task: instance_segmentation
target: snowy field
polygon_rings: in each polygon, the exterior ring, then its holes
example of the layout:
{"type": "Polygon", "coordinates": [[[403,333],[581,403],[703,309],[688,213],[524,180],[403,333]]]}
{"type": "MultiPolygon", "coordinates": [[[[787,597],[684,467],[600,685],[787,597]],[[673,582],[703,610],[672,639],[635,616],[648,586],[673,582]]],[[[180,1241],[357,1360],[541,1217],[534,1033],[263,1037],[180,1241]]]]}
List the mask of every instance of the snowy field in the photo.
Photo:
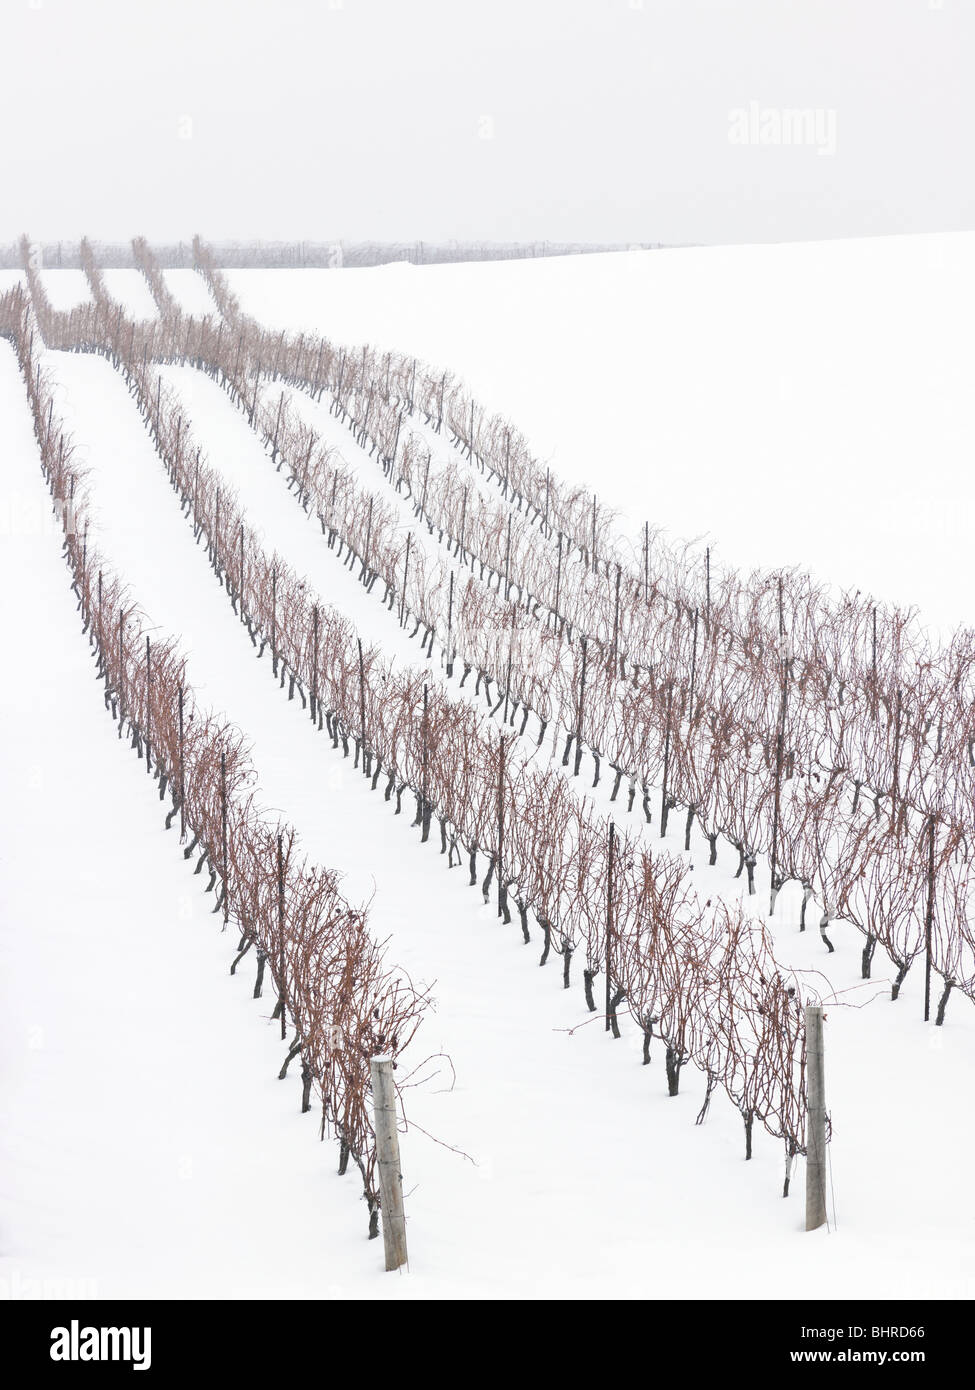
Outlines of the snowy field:
{"type": "Polygon", "coordinates": [[[216,313],[216,309],[205,282],[194,270],[188,269],[171,268],[162,270],[162,275],[167,288],[183,312],[199,316],[216,313]]]}
{"type": "MultiPolygon", "coordinates": [[[[371,928],[417,981],[435,982],[436,1013],[423,1025],[415,1054],[448,1053],[431,1082],[407,1094],[412,1129],[401,1140],[411,1259],[409,1275],[383,1274],[381,1242],[367,1243],[358,1180],[335,1176],[335,1146],[318,1144],[315,1116],[298,1114],[299,1082],[275,1080],[283,1052],[266,1001],[253,1001],[250,960],[230,979],[233,948],[176,845],[151,784],[106,715],[45,498],[26,400],[11,348],[0,342],[2,592],[23,596],[6,621],[10,651],[37,653],[37,686],[11,668],[3,688],[3,763],[14,792],[2,810],[2,1014],[0,1283],[110,1296],[507,1297],[972,1297],[975,1292],[975,1217],[966,1206],[975,1010],[956,997],[942,1029],[921,1023],[921,966],[892,1005],[880,961],[868,986],[859,983],[860,936],[840,923],[828,962],[816,932],[797,933],[798,893],[784,890],[773,926],[780,961],[827,971],[837,1003],[826,1011],[827,1091],[832,1120],[830,1230],[803,1233],[802,1161],[783,1202],[781,1147],[761,1133],[746,1165],[739,1114],[716,1096],[702,1126],[695,1126],[704,1081],[689,1066],[678,1098],[667,1098],[661,1057],[645,1069],[632,1025],[614,1042],[538,956],[446,862],[352,770],[270,680],[192,536],[121,377],[104,358],[47,352],[58,404],[87,468],[99,539],[162,634],[179,633],[200,698],[245,728],[264,802],[294,822],[314,858],[342,870],[351,901],[373,897],[371,928]]],[[[646,253],[501,264],[346,271],[230,272],[242,308],[267,324],[401,349],[459,371],[490,407],[504,409],[564,477],[595,485],[637,525],[646,517],[680,535],[712,534],[728,564],[807,563],[817,575],[913,603],[937,626],[971,620],[960,533],[972,505],[971,313],[975,237],[931,237],[860,243],[646,253]]],[[[166,370],[209,454],[267,538],[369,637],[414,664],[419,650],[339,562],[290,496],[240,413],[209,379],[187,367],[166,370]]],[[[214,308],[200,276],[169,270],[166,283],[187,312],[214,308]]],[[[88,297],[80,272],[43,273],[56,308],[88,297]]],[[[700,885],[735,900],[734,855],[726,849],[700,885]]],[[[148,314],[135,272],[105,280],[131,314],[148,314]]],[[[378,473],[346,435],[339,447],[373,487],[378,473]]],[[[679,816],[667,848],[680,852],[679,816]]]]}
{"type": "Polygon", "coordinates": [[[63,269],[49,270],[45,268],[41,272],[42,282],[54,309],[67,312],[76,306],[90,302],[92,298],[91,291],[85,273],[80,269],[63,269]]]}
{"type": "Polygon", "coordinates": [[[140,271],[131,269],[113,269],[109,268],[102,271],[103,278],[107,291],[114,301],[122,305],[127,316],[136,320],[152,320],[158,317],[156,305],[146,280],[140,271]]]}
{"type": "Polygon", "coordinates": [[[712,537],[725,563],[733,567],[801,565],[825,580],[919,609],[928,623],[953,626],[972,622],[966,539],[972,503],[971,460],[975,446],[975,343],[966,327],[975,312],[975,233],[825,243],[677,249],[487,264],[417,267],[404,263],[371,269],[226,272],[243,309],[271,327],[325,331],[338,341],[399,349],[458,372],[487,406],[510,417],[561,477],[592,486],[629,518],[633,532],[649,517],[679,538],[712,537]]]}

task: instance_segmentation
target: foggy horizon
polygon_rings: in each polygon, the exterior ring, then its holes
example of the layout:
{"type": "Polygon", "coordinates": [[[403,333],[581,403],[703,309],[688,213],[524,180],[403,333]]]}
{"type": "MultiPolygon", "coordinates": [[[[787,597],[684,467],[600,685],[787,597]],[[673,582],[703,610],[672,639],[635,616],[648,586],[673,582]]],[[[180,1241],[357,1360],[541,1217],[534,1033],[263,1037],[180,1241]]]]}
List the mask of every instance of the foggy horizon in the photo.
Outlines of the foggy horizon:
{"type": "Polygon", "coordinates": [[[144,0],[138,7],[111,0],[6,0],[0,21],[10,71],[3,93],[5,185],[0,240],[128,239],[184,240],[196,231],[210,241],[446,241],[708,244],[826,239],[971,229],[975,224],[968,133],[975,128],[975,86],[968,81],[975,26],[974,0],[800,0],[786,8],[772,0],[534,0],[530,3],[432,0],[245,0],[241,3],[144,0]]]}

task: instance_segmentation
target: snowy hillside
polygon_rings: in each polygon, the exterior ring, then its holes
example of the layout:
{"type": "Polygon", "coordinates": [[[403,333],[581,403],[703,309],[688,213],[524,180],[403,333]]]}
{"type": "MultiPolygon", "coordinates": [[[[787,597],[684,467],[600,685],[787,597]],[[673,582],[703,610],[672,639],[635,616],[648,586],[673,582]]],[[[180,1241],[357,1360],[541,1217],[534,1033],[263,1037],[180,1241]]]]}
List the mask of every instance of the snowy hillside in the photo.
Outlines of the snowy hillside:
{"type": "Polygon", "coordinates": [[[975,348],[966,327],[975,311],[975,233],[772,246],[708,247],[495,264],[289,272],[229,271],[228,278],[244,309],[271,327],[326,331],[342,342],[397,348],[458,372],[490,407],[513,419],[562,477],[596,487],[638,527],[648,518],[682,538],[710,537],[730,566],[802,565],[828,582],[865,590],[894,603],[919,606],[926,622],[947,626],[973,622],[964,538],[972,496],[970,463],[975,447],[975,406],[968,386],[975,372],[975,348]]]}
{"type": "MultiPolygon", "coordinates": [[[[3,689],[2,754],[13,789],[2,810],[3,1124],[0,1279],[110,1296],[439,1297],[856,1297],[971,1297],[975,1287],[975,1217],[950,1196],[966,1190],[975,1030],[972,1000],[954,996],[943,1027],[921,1022],[922,965],[891,1002],[892,963],[879,952],[870,981],[861,980],[862,936],[847,922],[832,923],[833,953],[799,923],[802,889],[787,883],[768,929],[782,969],[815,972],[826,1009],[826,1086],[832,1123],[830,1229],[804,1234],[800,1158],[784,1201],[782,1145],[758,1130],[746,1164],[740,1114],[719,1090],[700,1124],[705,1078],[688,1064],[679,1095],[668,1097],[660,1040],[642,1067],[643,1037],[626,1015],[617,1041],[583,1005],[580,960],[565,991],[558,957],[539,970],[540,950],[469,886],[465,860],[448,871],[436,826],[428,842],[361,774],[276,681],[237,616],[232,577],[194,533],[197,497],[181,499],[124,376],[108,356],[39,348],[38,361],[85,478],[91,531],[160,636],[177,638],[200,702],[242,729],[256,769],[259,804],[295,827],[311,860],[340,872],[347,900],[369,904],[370,932],[434,1004],[409,1055],[419,1084],[407,1090],[402,1160],[410,1249],[409,1274],[385,1275],[380,1243],[368,1243],[358,1177],[337,1177],[335,1146],[318,1142],[319,1116],[299,1113],[300,1078],[275,1079],[285,1054],[267,997],[253,1000],[253,956],[230,978],[237,931],[224,933],[132,749],[110,724],[64,562],[14,347],[0,340],[3,545],[0,551],[12,665],[3,689]]],[[[227,273],[241,310],[268,328],[397,350],[459,373],[487,406],[509,416],[562,479],[599,490],[630,535],[645,523],[714,542],[725,565],[808,565],[820,579],[913,605],[941,636],[973,619],[963,534],[972,501],[971,311],[975,294],[975,237],[955,236],[822,245],[657,252],[485,265],[227,273]]],[[[384,491],[391,533],[423,576],[443,562],[444,548],[325,399],[281,382],[265,360],[250,402],[187,362],[158,368],[171,408],[200,441],[224,506],[237,505],[259,544],[401,669],[414,668],[445,701],[485,714],[485,699],[450,675],[442,632],[424,653],[406,621],[409,570],[399,617],[327,541],[253,423],[259,408],[339,452],[355,489],[384,491]]],[[[676,813],[665,841],[586,767],[585,786],[566,775],[572,801],[594,817],[614,816],[637,847],[681,861],[701,898],[764,914],[768,874],[752,899],[727,844],[709,868],[707,838],[676,813]]],[[[114,271],[104,288],[131,321],[162,322],[138,271],[114,271]]],[[[202,275],[184,270],[165,279],[185,315],[217,314],[202,275]]],[[[93,302],[83,272],[43,271],[54,312],[93,302]]],[[[567,729],[556,720],[545,742],[514,753],[518,779],[551,763],[567,729]]],[[[459,452],[427,428],[428,466],[464,471],[459,452]]],[[[471,485],[489,504],[498,493],[470,468],[471,485]]]]}

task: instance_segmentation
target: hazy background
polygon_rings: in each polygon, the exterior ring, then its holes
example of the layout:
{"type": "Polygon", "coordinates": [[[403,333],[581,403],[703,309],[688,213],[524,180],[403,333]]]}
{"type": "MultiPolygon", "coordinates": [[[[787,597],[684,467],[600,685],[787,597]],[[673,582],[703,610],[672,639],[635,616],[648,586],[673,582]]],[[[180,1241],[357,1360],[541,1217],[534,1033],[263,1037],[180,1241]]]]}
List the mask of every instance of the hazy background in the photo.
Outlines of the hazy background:
{"type": "Polygon", "coordinates": [[[26,228],[34,237],[168,237],[445,239],[736,242],[971,228],[975,226],[971,142],[975,121],[975,0],[483,0],[1,0],[0,239],[9,240],[26,228]],[[730,143],[731,111],[808,108],[833,130],[832,148],[730,143]]]}

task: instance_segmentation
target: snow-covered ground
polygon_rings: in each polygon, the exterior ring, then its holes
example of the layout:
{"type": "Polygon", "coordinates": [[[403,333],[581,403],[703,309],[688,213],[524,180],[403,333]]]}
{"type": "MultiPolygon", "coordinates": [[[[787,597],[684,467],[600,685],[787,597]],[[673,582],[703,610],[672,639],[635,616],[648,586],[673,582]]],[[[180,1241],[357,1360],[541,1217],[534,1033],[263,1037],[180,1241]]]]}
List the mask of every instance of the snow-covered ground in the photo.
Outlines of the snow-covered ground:
{"type": "Polygon", "coordinates": [[[727,565],[803,565],[822,579],[920,608],[924,619],[939,626],[973,623],[966,531],[975,491],[970,464],[975,448],[975,343],[969,330],[975,308],[975,233],[822,243],[676,249],[493,263],[416,267],[402,263],[371,269],[226,272],[243,309],[271,327],[324,331],[338,341],[394,347],[458,372],[488,406],[507,415],[562,477],[592,486],[627,515],[634,531],[649,517],[680,537],[712,536],[727,565]]]}
{"type": "MultiPolygon", "coordinates": [[[[95,1281],[98,1295],[493,1297],[972,1297],[975,1292],[975,1218],[964,1204],[973,1128],[967,1100],[975,1057],[975,1009],[954,997],[941,1030],[921,1023],[919,965],[893,1005],[879,982],[856,990],[860,938],[839,923],[828,969],[840,998],[827,1012],[827,1087],[833,1125],[831,1231],[802,1232],[802,1163],[788,1201],[781,1200],[782,1150],[761,1133],[746,1165],[739,1115],[715,1096],[706,1124],[695,1126],[703,1079],[687,1067],[679,1098],[667,1098],[660,1055],[645,1069],[632,1026],[615,1042],[585,1012],[580,984],[563,993],[557,963],[538,970],[539,943],[523,946],[516,922],[505,929],[473,889],[382,800],[272,682],[194,541],[122,379],[103,358],[49,353],[61,408],[88,465],[99,536],[153,622],[182,635],[191,683],[249,734],[264,804],[293,820],[313,857],[345,872],[349,897],[374,896],[370,927],[416,980],[433,981],[437,1008],[415,1042],[416,1058],[446,1051],[455,1066],[409,1096],[413,1127],[402,1141],[412,1270],[404,1277],[383,1274],[381,1242],[368,1243],[356,1177],[336,1178],[334,1146],[316,1143],[314,1117],[298,1115],[298,1080],[276,1081],[282,1050],[266,1002],[252,1001],[249,957],[238,980],[226,974],[233,949],[163,821],[154,787],[106,715],[54,530],[44,523],[44,490],[14,354],[0,343],[1,592],[24,596],[4,630],[11,652],[37,652],[35,679],[15,667],[1,690],[0,735],[9,782],[1,840],[3,1008],[0,1012],[3,1197],[0,1201],[0,1290],[29,1278],[95,1281]]],[[[518,264],[343,272],[234,272],[244,308],[273,324],[321,328],[338,338],[396,345],[456,367],[541,444],[547,428],[557,467],[680,529],[699,503],[730,561],[774,540],[829,579],[849,576],[805,551],[810,529],[785,525],[777,537],[715,507],[733,438],[719,452],[720,415],[741,408],[710,341],[685,392],[703,398],[681,446],[696,457],[694,478],[644,477],[622,432],[619,381],[647,375],[659,413],[672,409],[660,377],[668,333],[691,371],[691,334],[678,309],[697,278],[696,319],[741,311],[741,335],[757,333],[726,258],[769,288],[787,251],[809,264],[837,257],[836,245],[692,253],[726,263],[683,278],[684,297],[654,278],[671,252],[518,264]],[[578,346],[631,319],[625,351],[586,365],[578,346]],[[584,452],[588,430],[603,439],[598,466],[584,452]],[[505,308],[504,273],[523,272],[505,308]],[[705,384],[722,404],[704,410],[705,384]]],[[[326,596],[405,660],[418,661],[392,617],[348,575],[290,496],[241,415],[205,376],[170,368],[211,462],[233,478],[252,517],[326,596]]],[[[828,968],[817,933],[797,934],[795,904],[785,893],[774,923],[777,955],[788,965],[828,968]]],[[[730,855],[705,874],[718,892],[738,896],[730,855]]],[[[884,560],[884,541],[861,524],[859,564],[884,560]]],[[[870,258],[850,243],[844,274],[855,293],[870,258]]],[[[941,387],[957,431],[966,406],[956,384],[941,387]]],[[[880,260],[916,253],[917,242],[875,243],[880,260]]],[[[845,397],[835,382],[819,404],[835,423],[845,397]]],[[[924,377],[916,405],[937,413],[941,398],[924,377]]],[[[915,283],[897,289],[916,321],[923,295],[915,283]]],[[[833,328],[819,347],[845,355],[849,333],[833,328]]],[[[794,452],[809,443],[782,415],[794,452]]],[[[362,481],[379,488],[380,470],[363,462],[362,481]]],[[[792,285],[799,319],[815,306],[792,285]]],[[[816,359],[790,339],[784,358],[816,359]]]]}
{"type": "Polygon", "coordinates": [[[161,272],[170,292],[184,313],[200,316],[216,313],[216,308],[205,281],[192,269],[170,268],[161,272]]]}
{"type": "Polygon", "coordinates": [[[88,281],[84,271],[80,269],[57,269],[51,270],[46,268],[41,271],[41,280],[54,311],[69,311],[78,305],[92,303],[92,297],[88,281]]]}
{"type": "Polygon", "coordinates": [[[126,316],[138,320],[150,320],[158,318],[158,312],[147,281],[140,270],[116,268],[102,269],[102,277],[109,296],[117,303],[123,306],[126,316]]]}

